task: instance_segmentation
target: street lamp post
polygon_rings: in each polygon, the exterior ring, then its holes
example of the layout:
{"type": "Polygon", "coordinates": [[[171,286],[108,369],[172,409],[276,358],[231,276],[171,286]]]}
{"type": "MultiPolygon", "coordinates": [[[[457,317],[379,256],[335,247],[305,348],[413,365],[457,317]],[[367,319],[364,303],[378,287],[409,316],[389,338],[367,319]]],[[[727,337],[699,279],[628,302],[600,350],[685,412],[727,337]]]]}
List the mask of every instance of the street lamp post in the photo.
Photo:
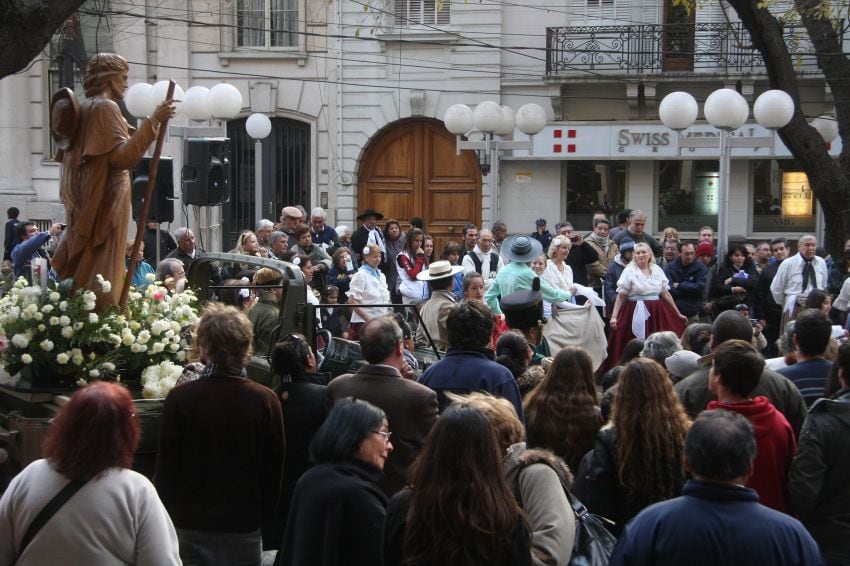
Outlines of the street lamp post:
{"type": "Polygon", "coordinates": [[[758,97],[753,108],[754,117],[759,124],[770,130],[770,136],[734,137],[731,133],[745,124],[749,114],[749,107],[743,96],[733,89],[718,89],[709,95],[704,104],[704,113],[707,121],[721,132],[719,138],[693,137],[684,137],[681,132],[693,124],[698,114],[698,106],[692,95],[681,91],[668,94],[659,105],[659,116],[664,125],[677,132],[677,151],[688,148],[717,148],[719,153],[718,222],[717,240],[719,261],[724,258],[728,248],[728,228],[730,165],[732,148],[767,148],[767,154],[772,156],[775,142],[775,130],[787,125],[793,116],[795,107],[793,99],[785,92],[780,90],[767,91],[758,97]]]}
{"type": "Polygon", "coordinates": [[[262,140],[269,136],[272,126],[270,119],[265,114],[259,113],[253,113],[246,121],[246,130],[249,136],[255,140],[254,150],[255,164],[255,222],[259,221],[262,217],[263,213],[262,183],[262,175],[263,171],[262,162],[262,140]]]}
{"type": "Polygon", "coordinates": [[[485,101],[478,104],[474,110],[463,104],[456,104],[449,107],[444,116],[444,122],[448,131],[456,135],[456,147],[458,156],[464,150],[475,150],[489,158],[491,168],[488,174],[489,188],[494,221],[499,218],[498,182],[501,150],[526,150],[533,156],[533,136],[538,133],[545,127],[547,120],[545,110],[539,105],[532,103],[523,105],[515,112],[509,106],[502,106],[492,101],[485,101]],[[529,136],[528,140],[515,141],[502,139],[502,137],[513,133],[515,127],[529,136]],[[474,130],[482,133],[483,139],[475,141],[466,141],[461,138],[474,130]]]}

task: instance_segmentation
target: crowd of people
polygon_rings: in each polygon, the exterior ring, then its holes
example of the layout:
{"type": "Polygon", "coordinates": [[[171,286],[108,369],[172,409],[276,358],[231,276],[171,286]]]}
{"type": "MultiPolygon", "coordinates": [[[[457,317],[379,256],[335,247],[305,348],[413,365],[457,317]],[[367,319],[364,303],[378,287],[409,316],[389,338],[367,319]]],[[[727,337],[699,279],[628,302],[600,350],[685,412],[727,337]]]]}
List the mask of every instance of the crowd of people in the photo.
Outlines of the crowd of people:
{"type": "MultiPolygon", "coordinates": [[[[302,271],[309,301],[322,307],[317,320],[336,337],[358,341],[366,365],[333,379],[319,372],[318,353],[303,335],[273,336],[284,287],[280,271],[235,262],[220,269],[220,276],[235,292],[221,295],[226,305],[208,305],[193,335],[200,376],[176,387],[165,400],[153,483],[127,469],[138,438],[138,419],[117,385],[93,384],[77,392],[58,418],[41,459],[15,478],[0,502],[0,563],[42,564],[68,544],[81,554],[133,563],[260,564],[263,549],[277,549],[276,564],[569,564],[581,522],[569,502],[575,497],[604,519],[618,540],[611,564],[683,563],[850,564],[850,489],[845,478],[850,462],[850,349],[844,329],[850,296],[848,261],[828,263],[812,235],[799,237],[794,256],[783,237],[754,246],[731,244],[725,257],[716,258],[712,228],[701,229],[698,242],[682,241],[670,228],[661,243],[644,231],[646,214],[626,210],[615,221],[597,213],[591,234],[578,233],[570,223],[559,223],[553,235],[540,218],[533,233],[510,234],[506,225],[465,226],[462,242],[449,242],[438,256],[420,221],[406,231],[371,208],[358,216],[358,230],[326,227],[324,210],[305,211],[287,206],[278,225],[266,220],[240,235],[233,254],[288,260],[302,271]],[[28,528],[52,494],[75,482],[83,486],[38,535],[27,537],[28,528]],[[61,439],[92,411],[91,403],[115,421],[100,425],[70,453],[62,452],[61,439]],[[246,379],[245,365],[252,353],[268,357],[277,384],[274,391],[246,379]],[[125,531],[63,528],[57,517],[84,517],[95,508],[125,531]],[[414,352],[425,343],[441,352],[438,361],[423,365],[414,352]],[[91,459],[87,441],[113,447],[113,454],[91,459]],[[44,493],[29,488],[36,481],[52,487],[44,493]]],[[[185,272],[196,253],[193,232],[181,227],[161,263],[176,260],[185,272]]],[[[168,242],[168,234],[151,224],[143,254],[168,242]]]]}

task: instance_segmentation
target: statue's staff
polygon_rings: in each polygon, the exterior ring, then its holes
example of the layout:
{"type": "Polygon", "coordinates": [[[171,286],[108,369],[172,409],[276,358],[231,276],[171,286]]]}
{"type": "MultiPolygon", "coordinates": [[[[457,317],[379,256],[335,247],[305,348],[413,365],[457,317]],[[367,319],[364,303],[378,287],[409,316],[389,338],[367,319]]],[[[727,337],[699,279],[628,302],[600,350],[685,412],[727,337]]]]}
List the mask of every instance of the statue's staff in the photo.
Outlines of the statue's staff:
{"type": "MultiPolygon", "coordinates": [[[[168,122],[167,118],[160,123],[155,146],[149,169],[149,176],[141,211],[138,217],[138,222],[136,232],[127,270],[119,300],[119,305],[123,311],[126,306],[131,282],[139,262],[138,255],[147,218],[156,182],[159,162],[168,122]]],[[[165,100],[172,101],[176,83],[170,79],[165,100]]]]}

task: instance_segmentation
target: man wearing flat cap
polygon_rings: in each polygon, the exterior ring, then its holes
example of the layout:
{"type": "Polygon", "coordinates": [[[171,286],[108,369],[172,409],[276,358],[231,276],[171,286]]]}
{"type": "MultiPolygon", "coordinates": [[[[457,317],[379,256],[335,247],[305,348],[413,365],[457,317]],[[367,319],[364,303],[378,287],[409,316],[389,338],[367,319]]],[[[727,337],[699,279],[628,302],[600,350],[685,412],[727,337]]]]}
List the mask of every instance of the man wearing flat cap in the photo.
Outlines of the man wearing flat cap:
{"type": "Polygon", "coordinates": [[[376,222],[384,218],[384,215],[372,208],[368,208],[356,217],[362,223],[360,227],[352,236],[351,240],[352,244],[352,248],[359,261],[362,262],[362,256],[361,251],[369,244],[375,244],[381,249],[382,257],[380,266],[383,271],[383,267],[386,262],[386,248],[383,235],[376,222]]]}
{"type": "Polygon", "coordinates": [[[280,230],[288,236],[290,247],[294,246],[297,240],[295,237],[295,230],[300,222],[302,212],[296,206],[287,206],[282,209],[281,217],[282,225],[280,230]]]}
{"type": "MultiPolygon", "coordinates": [[[[532,290],[534,279],[538,277],[530,267],[529,263],[542,254],[542,244],[537,240],[529,236],[521,235],[506,238],[502,247],[501,253],[511,262],[498,271],[497,276],[492,285],[485,293],[484,300],[494,313],[499,314],[503,313],[498,299],[517,291],[532,290]]],[[[543,300],[550,303],[558,303],[571,300],[572,295],[567,291],[554,288],[545,281],[540,281],[540,290],[543,300]]]]}

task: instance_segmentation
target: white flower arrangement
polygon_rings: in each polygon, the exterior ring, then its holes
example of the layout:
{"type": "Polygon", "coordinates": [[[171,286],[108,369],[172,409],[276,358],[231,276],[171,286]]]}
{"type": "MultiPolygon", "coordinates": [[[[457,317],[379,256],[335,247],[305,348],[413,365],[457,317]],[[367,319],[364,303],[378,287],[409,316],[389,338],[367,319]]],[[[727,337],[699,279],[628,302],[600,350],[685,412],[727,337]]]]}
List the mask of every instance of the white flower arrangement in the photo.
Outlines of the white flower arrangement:
{"type": "Polygon", "coordinates": [[[168,393],[176,384],[182,373],[184,367],[167,360],[148,367],[142,372],[141,384],[142,384],[144,398],[149,399],[157,399],[164,398],[168,393]]]}
{"type": "MultiPolygon", "coordinates": [[[[125,316],[115,308],[95,313],[97,294],[87,289],[71,294],[65,284],[45,289],[30,285],[21,277],[0,301],[0,363],[9,375],[16,376],[26,365],[35,373],[74,377],[62,383],[85,384],[88,379],[119,378],[129,375],[140,375],[144,368],[166,362],[183,362],[187,343],[179,331],[197,321],[197,299],[191,291],[175,294],[155,281],[144,290],[132,288],[125,316]],[[43,319],[45,323],[32,322],[43,319]]],[[[111,284],[98,275],[97,285],[104,293],[111,289],[111,284]]]]}

